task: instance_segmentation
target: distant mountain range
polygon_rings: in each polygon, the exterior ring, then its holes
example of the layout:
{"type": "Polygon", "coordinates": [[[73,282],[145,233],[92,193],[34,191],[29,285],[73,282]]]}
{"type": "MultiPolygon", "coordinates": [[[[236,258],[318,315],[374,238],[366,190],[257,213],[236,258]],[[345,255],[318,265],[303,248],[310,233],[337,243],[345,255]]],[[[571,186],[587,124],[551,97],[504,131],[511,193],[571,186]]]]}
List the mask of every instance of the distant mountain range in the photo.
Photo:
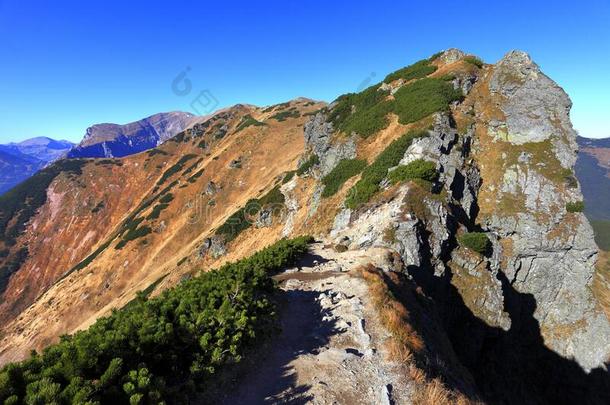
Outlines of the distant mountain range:
{"type": "Polygon", "coordinates": [[[58,141],[45,137],[38,137],[23,141],[23,142],[0,145],[0,195],[26,179],[50,163],[65,155],[75,144],[65,140],[58,141]]]}
{"type": "Polygon", "coordinates": [[[82,141],[67,154],[69,158],[123,157],[154,148],[183,130],[191,124],[196,118],[193,114],[182,112],[157,113],[156,114],[138,121],[123,125],[109,123],[97,124],[88,128],[82,141]]]}
{"type": "Polygon", "coordinates": [[[576,174],[580,182],[585,203],[585,213],[593,226],[596,234],[596,239],[599,246],[607,250],[610,249],[610,138],[596,139],[578,137],[579,151],[576,167],[576,174]]]}
{"type": "Polygon", "coordinates": [[[93,125],[87,129],[82,141],[77,145],[71,142],[63,140],[59,141],[44,137],[39,137],[26,140],[22,142],[0,145],[0,195],[9,190],[52,162],[62,157],[73,158],[98,158],[123,157],[144,151],[155,147],[166,141],[197,121],[198,117],[192,114],[183,112],[169,112],[156,114],[138,121],[123,125],[107,123],[93,125]]]}

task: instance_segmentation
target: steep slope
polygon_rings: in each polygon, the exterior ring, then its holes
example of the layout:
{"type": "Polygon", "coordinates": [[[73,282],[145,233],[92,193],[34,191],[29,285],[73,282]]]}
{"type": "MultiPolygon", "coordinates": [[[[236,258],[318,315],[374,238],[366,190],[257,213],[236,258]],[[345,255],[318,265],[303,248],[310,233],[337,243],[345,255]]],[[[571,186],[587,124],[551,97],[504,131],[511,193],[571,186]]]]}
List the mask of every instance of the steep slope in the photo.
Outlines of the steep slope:
{"type": "MultiPolygon", "coordinates": [[[[610,325],[606,313],[607,284],[593,284],[598,252],[589,223],[583,213],[580,186],[574,175],[577,143],[569,118],[571,103],[567,95],[523,52],[512,51],[493,66],[453,48],[386,76],[385,80],[358,93],[343,95],[329,105],[301,99],[263,109],[238,105],[199,123],[158,148],[120,160],[82,162],[81,170],[58,174],[46,189],[46,197],[27,225],[13,229],[24,221],[12,215],[4,220],[13,240],[5,246],[11,259],[27,247],[27,256],[12,273],[0,306],[4,327],[0,350],[0,362],[24,358],[31,349],[44,347],[61,335],[89,326],[102,315],[131,301],[139,289],[153,296],[203,270],[246,256],[284,236],[312,234],[327,242],[325,248],[375,262],[373,252],[383,251],[383,260],[364,276],[390,285],[383,296],[379,318],[400,342],[391,353],[404,364],[416,364],[429,377],[471,398],[495,403],[608,403],[610,381],[605,365],[610,356],[610,325]],[[404,309],[393,301],[404,297],[404,309]]],[[[305,289],[320,289],[314,282],[305,289]]]]}
{"type": "MultiPolygon", "coordinates": [[[[133,298],[133,294],[165,276],[189,252],[202,246],[215,227],[252,196],[265,192],[287,168],[294,167],[305,143],[300,130],[308,115],[323,105],[306,99],[265,111],[251,107],[238,106],[216,115],[173,138],[158,148],[120,160],[107,159],[84,161],[79,174],[60,172],[46,185],[36,185],[44,194],[38,212],[30,218],[20,218],[20,210],[7,211],[7,200],[0,199],[1,216],[6,216],[2,248],[7,252],[1,264],[7,267],[19,257],[18,271],[10,266],[11,277],[2,296],[0,319],[13,325],[3,329],[4,334],[2,356],[6,359],[17,359],[28,353],[30,347],[43,347],[63,333],[85,326],[112,307],[121,306],[133,298]],[[25,228],[15,228],[15,222],[28,222],[25,228]],[[78,312],[72,311],[75,299],[80,303],[78,312]],[[289,110],[291,116],[275,115],[289,110]],[[252,124],[255,118],[266,124],[252,124]],[[24,260],[23,252],[26,247],[29,254],[24,260]],[[204,192],[213,189],[213,198],[204,192]]],[[[206,257],[197,261],[197,267],[216,260],[206,257]]],[[[258,247],[275,239],[278,235],[270,234],[258,247]]],[[[182,265],[180,273],[186,273],[192,266],[182,265]]]]}
{"type": "Polygon", "coordinates": [[[87,129],[82,141],[68,153],[68,158],[122,157],[141,152],[155,147],[187,128],[196,117],[192,114],[183,112],[169,112],[156,114],[138,121],[123,125],[108,123],[94,125],[87,129]]]}
{"type": "Polygon", "coordinates": [[[17,143],[11,143],[4,145],[0,145],[0,194],[4,193],[16,185],[30,177],[40,169],[64,155],[74,144],[67,141],[57,141],[44,137],[39,137],[30,139],[17,143]]]}
{"type": "Polygon", "coordinates": [[[593,139],[578,137],[579,152],[575,170],[577,176],[581,185],[585,206],[585,212],[594,229],[596,236],[596,241],[600,247],[605,250],[610,250],[610,139],[593,139]]]}

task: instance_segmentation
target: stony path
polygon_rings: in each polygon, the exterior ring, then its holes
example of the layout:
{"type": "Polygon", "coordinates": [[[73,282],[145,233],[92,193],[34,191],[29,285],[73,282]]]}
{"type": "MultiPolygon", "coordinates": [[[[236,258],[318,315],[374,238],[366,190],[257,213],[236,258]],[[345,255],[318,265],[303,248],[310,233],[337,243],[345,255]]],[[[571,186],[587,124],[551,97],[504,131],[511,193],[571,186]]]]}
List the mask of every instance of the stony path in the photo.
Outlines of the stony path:
{"type": "Polygon", "coordinates": [[[274,403],[297,404],[305,403],[322,404],[376,404],[405,403],[408,396],[408,385],[396,370],[396,365],[386,361],[381,349],[383,339],[387,337],[386,333],[378,323],[374,311],[367,302],[367,287],[364,281],[349,274],[349,270],[362,263],[370,261],[369,256],[355,257],[349,251],[340,254],[317,243],[312,249],[312,253],[298,267],[276,276],[284,293],[281,305],[281,332],[264,351],[258,354],[258,359],[238,380],[233,392],[227,394],[221,403],[232,404],[270,404],[274,403]]]}

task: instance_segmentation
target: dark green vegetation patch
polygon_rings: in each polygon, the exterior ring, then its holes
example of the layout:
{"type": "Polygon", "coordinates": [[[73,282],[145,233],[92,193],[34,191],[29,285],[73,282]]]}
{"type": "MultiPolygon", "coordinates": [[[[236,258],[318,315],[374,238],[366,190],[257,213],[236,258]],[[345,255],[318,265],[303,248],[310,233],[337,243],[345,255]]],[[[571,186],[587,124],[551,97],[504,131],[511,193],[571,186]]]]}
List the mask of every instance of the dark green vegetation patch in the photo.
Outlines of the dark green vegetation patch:
{"type": "Polygon", "coordinates": [[[253,118],[250,114],[244,116],[239,124],[236,129],[236,133],[248,127],[253,126],[266,126],[266,124],[253,118]]]}
{"type": "Polygon", "coordinates": [[[364,169],[360,180],[351,189],[346,200],[347,207],[354,209],[369,201],[371,197],[377,193],[380,189],[379,185],[384,178],[388,175],[388,169],[398,165],[404,154],[408,148],[415,139],[428,136],[428,131],[410,131],[388,145],[385,150],[381,152],[372,164],[364,169]]]}
{"type": "Polygon", "coordinates": [[[300,117],[300,114],[296,107],[293,107],[288,110],[282,111],[271,116],[270,118],[276,120],[280,122],[287,120],[289,118],[296,118],[300,117]]]}
{"type": "Polygon", "coordinates": [[[189,174],[204,160],[203,158],[199,158],[196,162],[183,171],[181,175],[183,177],[189,174]]]}
{"type": "Polygon", "coordinates": [[[296,172],[297,175],[300,176],[304,174],[310,170],[311,168],[320,163],[318,156],[314,154],[312,154],[307,160],[300,165],[296,172]]]}
{"type": "Polygon", "coordinates": [[[395,98],[393,110],[399,117],[400,124],[408,124],[419,120],[435,112],[444,111],[448,111],[451,102],[460,100],[463,96],[461,89],[454,89],[452,84],[442,79],[425,78],[414,82],[399,89],[394,96],[395,98]]]}
{"type": "Polygon", "coordinates": [[[419,120],[435,112],[448,110],[451,102],[459,100],[463,97],[461,90],[455,88],[444,78],[428,78],[427,75],[435,71],[436,67],[429,65],[429,60],[424,60],[386,76],[386,82],[398,79],[416,80],[400,88],[391,99],[388,90],[382,90],[380,84],[372,86],[359,93],[351,93],[340,96],[336,101],[334,106],[329,112],[329,121],[333,123],[334,128],[347,134],[355,133],[365,138],[387,127],[389,123],[387,116],[390,112],[398,115],[400,124],[408,124],[419,120]]]}
{"type": "Polygon", "coordinates": [[[482,68],[483,66],[483,62],[478,57],[474,56],[467,56],[463,58],[464,61],[475,66],[479,68],[482,68]]]}
{"type": "Polygon", "coordinates": [[[481,254],[486,254],[489,250],[491,246],[491,242],[485,233],[481,232],[469,232],[458,236],[458,240],[461,245],[471,250],[481,254]]]}
{"type": "Polygon", "coordinates": [[[341,96],[336,100],[336,104],[329,113],[329,121],[333,123],[334,128],[348,134],[354,132],[363,137],[367,137],[387,127],[388,123],[387,115],[391,110],[391,102],[385,100],[389,93],[389,91],[379,90],[379,85],[375,85],[370,87],[359,93],[349,93],[341,96]]]}
{"type": "Polygon", "coordinates": [[[283,207],[285,200],[284,196],[277,185],[265,195],[259,199],[251,199],[241,208],[233,214],[216,230],[215,234],[223,236],[226,242],[232,241],[243,231],[251,227],[257,216],[262,209],[267,208],[275,209],[283,207]]]}
{"type": "Polygon", "coordinates": [[[343,184],[350,178],[358,174],[367,166],[367,162],[363,160],[353,159],[342,159],[332,171],[322,178],[322,182],[325,187],[322,193],[323,198],[329,197],[337,193],[343,184]]]}
{"type": "Polygon", "coordinates": [[[585,205],[583,201],[578,201],[576,202],[570,202],[566,203],[566,210],[571,213],[583,212],[585,207],[585,205]]]}
{"type": "Polygon", "coordinates": [[[110,165],[123,166],[123,162],[121,160],[117,159],[100,159],[102,160],[98,160],[94,163],[98,166],[103,165],[110,165]]]}
{"type": "Polygon", "coordinates": [[[418,159],[405,165],[401,165],[389,173],[388,177],[391,183],[394,184],[410,180],[419,179],[425,180],[433,183],[438,178],[438,173],[436,169],[436,164],[422,159],[418,159]]]}
{"type": "Polygon", "coordinates": [[[411,80],[425,77],[437,70],[437,67],[433,65],[429,65],[431,60],[426,59],[417,62],[407,67],[401,69],[388,75],[383,81],[387,83],[400,79],[407,81],[411,80]]]}
{"type": "Polygon", "coordinates": [[[169,155],[168,153],[160,149],[156,148],[147,151],[148,156],[151,157],[155,156],[156,155],[162,155],[166,156],[169,155]]]}
{"type": "Polygon", "coordinates": [[[197,179],[203,175],[204,171],[204,169],[201,169],[201,170],[197,172],[187,179],[188,182],[190,183],[194,183],[197,179]]]}
{"type": "Polygon", "coordinates": [[[287,183],[295,177],[296,171],[288,171],[290,172],[286,172],[282,180],[282,184],[286,184],[287,183]]]}
{"type": "Polygon", "coordinates": [[[186,162],[197,157],[197,155],[193,154],[186,154],[179,159],[179,161],[165,171],[162,176],[156,184],[160,186],[172,176],[182,170],[186,162]]]}
{"type": "MultiPolygon", "coordinates": [[[[117,404],[188,403],[194,399],[197,392],[204,392],[215,385],[214,376],[227,369],[228,365],[240,362],[243,356],[276,330],[276,306],[272,298],[275,288],[270,275],[295,262],[307,249],[310,238],[303,237],[290,240],[283,240],[247,258],[183,282],[174,288],[164,291],[159,297],[148,299],[146,290],[126,307],[98,320],[88,329],[69,336],[63,336],[60,341],[25,361],[7,365],[0,372],[0,404],[117,404]]],[[[162,278],[149,287],[151,292],[162,278]]]]}

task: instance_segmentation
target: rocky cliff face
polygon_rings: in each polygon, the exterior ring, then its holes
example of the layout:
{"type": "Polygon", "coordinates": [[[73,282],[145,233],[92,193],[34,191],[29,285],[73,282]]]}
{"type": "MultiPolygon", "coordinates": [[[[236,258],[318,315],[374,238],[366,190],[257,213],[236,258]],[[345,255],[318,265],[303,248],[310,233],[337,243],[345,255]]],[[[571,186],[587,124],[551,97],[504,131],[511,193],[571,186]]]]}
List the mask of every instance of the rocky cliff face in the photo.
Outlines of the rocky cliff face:
{"type": "Polygon", "coordinates": [[[195,120],[195,116],[189,113],[181,112],[170,112],[168,113],[159,113],[138,121],[123,125],[107,123],[94,125],[88,128],[80,144],[71,150],[67,156],[71,158],[122,157],[153,148],[164,142],[185,129],[195,120]]]}
{"type": "MultiPolygon", "coordinates": [[[[496,208],[510,199],[513,212],[507,213],[494,209],[481,209],[485,228],[494,234],[511,252],[500,252],[506,262],[502,270],[510,283],[518,292],[532,295],[536,301],[535,318],[540,324],[545,342],[562,355],[575,358],[586,369],[594,368],[606,361],[610,352],[610,342],[601,337],[610,334],[609,322],[597,308],[590,291],[590,285],[598,252],[591,227],[582,213],[569,211],[570,204],[581,202],[583,198],[579,187],[574,181],[574,167],[576,160],[576,135],[569,121],[570,100],[563,90],[542,73],[526,54],[512,51],[500,61],[483,83],[487,80],[491,100],[496,102],[505,119],[494,122],[496,132],[492,136],[503,136],[508,148],[520,154],[511,156],[507,151],[502,166],[501,181],[483,185],[482,193],[495,193],[496,208]],[[516,145],[527,146],[520,149],[516,145]]],[[[485,178],[487,172],[497,169],[494,164],[483,164],[481,175],[485,178]]],[[[485,155],[487,146],[475,143],[474,154],[485,155]]],[[[481,117],[475,124],[485,124],[485,118],[481,117]]]]}
{"type": "Polygon", "coordinates": [[[598,254],[591,227],[581,210],[582,193],[574,173],[576,138],[569,119],[570,99],[524,52],[513,51],[492,66],[453,48],[388,76],[383,82],[354,95],[343,96],[330,105],[302,99],[262,109],[251,106],[235,106],[196,125],[156,149],[121,160],[108,182],[100,181],[92,162],[77,175],[61,177],[48,187],[47,199],[10,252],[26,244],[37,246],[11,280],[4,297],[13,304],[3,306],[7,320],[0,349],[0,360],[19,359],[33,347],[40,348],[60,334],[85,327],[98,317],[129,302],[137,290],[161,291],[200,270],[242,257],[282,237],[310,233],[324,241],[326,247],[362,258],[369,251],[383,251],[383,271],[402,274],[420,297],[425,327],[430,329],[425,364],[451,385],[451,370],[461,370],[454,380],[474,381],[482,399],[494,403],[605,403],[610,379],[604,367],[610,356],[610,324],[591,286],[598,254]],[[50,252],[57,270],[39,283],[26,306],[20,299],[30,277],[39,280],[50,235],[62,232],[62,245],[71,246],[68,253],[59,248],[50,252]],[[81,200],[63,193],[78,184],[85,194],[93,193],[86,225],[81,200]],[[96,206],[105,191],[112,194],[108,211],[96,206]],[[87,237],[93,222],[105,224],[87,237]],[[70,310],[79,301],[79,314],[70,310]],[[78,230],[67,232],[66,223],[78,230]]]}
{"type": "MultiPolygon", "coordinates": [[[[604,366],[610,355],[610,324],[590,290],[598,254],[592,230],[583,213],[570,208],[584,200],[573,172],[576,159],[576,135],[569,121],[570,100],[563,90],[541,72],[526,53],[512,51],[495,65],[465,72],[455,64],[466,55],[453,50],[438,57],[439,71],[451,66],[454,87],[464,89],[466,99],[453,105],[451,113],[438,113],[425,136],[412,142],[400,163],[404,165],[418,158],[434,162],[440,174],[439,180],[447,194],[422,196],[415,183],[388,188],[383,199],[354,211],[344,208],[336,215],[331,232],[336,241],[355,249],[372,246],[389,246],[399,253],[411,276],[435,298],[447,315],[447,329],[463,362],[476,368],[489,362],[512,362],[522,365],[535,359],[567,378],[571,364],[552,360],[555,352],[559,358],[571,359],[586,371],[604,366]],[[483,255],[475,253],[458,242],[461,233],[484,232],[492,247],[483,255]],[[422,205],[413,204],[410,195],[417,193],[424,200],[422,205]]],[[[328,173],[339,158],[354,157],[341,151],[353,149],[351,139],[335,142],[332,148],[326,147],[329,131],[320,116],[305,129],[310,151],[319,155],[321,175],[328,173]]],[[[518,389],[526,390],[526,383],[513,381],[518,389]]],[[[537,373],[524,365],[522,373],[537,373]]],[[[490,392],[499,389],[487,386],[490,392]]]]}

